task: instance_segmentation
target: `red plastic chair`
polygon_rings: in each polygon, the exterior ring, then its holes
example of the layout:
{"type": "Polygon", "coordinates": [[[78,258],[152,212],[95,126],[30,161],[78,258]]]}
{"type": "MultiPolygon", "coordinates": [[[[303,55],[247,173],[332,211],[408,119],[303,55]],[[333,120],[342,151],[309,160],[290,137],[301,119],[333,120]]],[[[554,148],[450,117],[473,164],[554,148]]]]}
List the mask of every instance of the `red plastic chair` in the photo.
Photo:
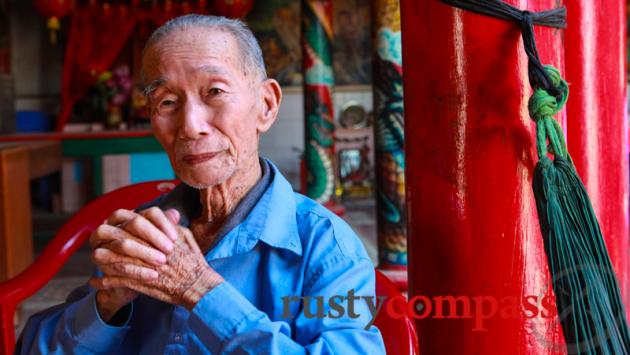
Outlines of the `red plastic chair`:
{"type": "MultiPolygon", "coordinates": [[[[115,210],[121,208],[132,209],[169,191],[178,183],[173,180],[162,180],[135,184],[121,188],[103,195],[86,205],[65,224],[34,262],[25,270],[13,278],[0,284],[0,315],[1,319],[0,330],[0,355],[8,355],[13,353],[15,343],[14,324],[14,314],[17,306],[40,289],[56,274],[71,255],[86,241],[93,230],[99,225],[115,210]]],[[[389,317],[385,312],[381,311],[374,323],[382,332],[388,354],[418,354],[418,343],[413,321],[407,317],[397,319],[389,317]]],[[[396,286],[385,276],[377,270],[376,275],[376,294],[391,297],[401,295],[396,286]]]]}
{"type": "Polygon", "coordinates": [[[91,202],[74,215],[60,230],[35,261],[25,270],[13,278],[0,284],[0,314],[1,320],[0,355],[8,355],[13,353],[15,343],[14,324],[14,315],[17,305],[32,295],[40,289],[58,272],[69,257],[88,239],[91,232],[107,218],[114,211],[119,208],[133,209],[145,202],[149,201],[166,192],[170,191],[175,185],[177,181],[151,181],[153,182],[140,183],[121,188],[101,196],[91,202]]]}
{"type": "MultiPolygon", "coordinates": [[[[378,270],[376,270],[376,295],[388,297],[378,313],[374,323],[380,330],[384,340],[387,354],[405,354],[416,355],[420,354],[417,333],[413,319],[406,314],[400,318],[392,318],[386,311],[388,303],[393,301],[394,297],[403,296],[397,286],[386,276],[378,270]]],[[[401,307],[393,307],[398,309],[401,307]]]]}

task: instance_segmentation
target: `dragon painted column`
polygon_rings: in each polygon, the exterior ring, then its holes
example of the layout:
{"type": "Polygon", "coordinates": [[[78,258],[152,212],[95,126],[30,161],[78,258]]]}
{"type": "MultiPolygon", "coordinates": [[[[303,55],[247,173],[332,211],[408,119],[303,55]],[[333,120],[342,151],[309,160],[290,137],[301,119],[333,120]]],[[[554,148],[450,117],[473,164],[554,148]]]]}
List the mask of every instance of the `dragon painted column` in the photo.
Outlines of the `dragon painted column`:
{"type": "Polygon", "coordinates": [[[379,255],[379,267],[383,269],[405,269],[407,264],[407,251],[404,171],[405,167],[404,144],[403,98],[400,8],[398,0],[374,0],[373,5],[373,17],[375,29],[374,77],[375,153],[377,192],[377,203],[379,255]]]}
{"type": "Polygon", "coordinates": [[[334,155],[333,135],[334,131],[334,116],[332,96],[332,91],[334,80],[332,62],[332,1],[320,0],[302,0],[302,35],[304,87],[305,123],[305,157],[307,180],[306,194],[318,202],[324,204],[331,202],[335,189],[334,167],[333,163],[334,155]]]}

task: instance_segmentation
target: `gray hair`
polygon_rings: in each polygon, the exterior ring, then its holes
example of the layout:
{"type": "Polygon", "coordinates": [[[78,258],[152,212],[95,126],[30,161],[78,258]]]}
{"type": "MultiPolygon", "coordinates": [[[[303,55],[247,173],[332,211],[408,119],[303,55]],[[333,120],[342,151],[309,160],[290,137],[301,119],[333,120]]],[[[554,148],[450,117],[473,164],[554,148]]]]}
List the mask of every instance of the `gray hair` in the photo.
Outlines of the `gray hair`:
{"type": "MultiPolygon", "coordinates": [[[[174,31],[174,30],[195,27],[202,27],[210,29],[217,29],[232,34],[238,45],[240,50],[240,57],[244,72],[247,73],[253,72],[250,68],[263,80],[267,78],[266,70],[261,48],[252,32],[245,23],[237,19],[233,19],[217,16],[194,14],[190,14],[171,19],[152,33],[145,45],[143,52],[143,57],[146,50],[174,31]]],[[[144,73],[141,74],[144,82],[144,73]]]]}

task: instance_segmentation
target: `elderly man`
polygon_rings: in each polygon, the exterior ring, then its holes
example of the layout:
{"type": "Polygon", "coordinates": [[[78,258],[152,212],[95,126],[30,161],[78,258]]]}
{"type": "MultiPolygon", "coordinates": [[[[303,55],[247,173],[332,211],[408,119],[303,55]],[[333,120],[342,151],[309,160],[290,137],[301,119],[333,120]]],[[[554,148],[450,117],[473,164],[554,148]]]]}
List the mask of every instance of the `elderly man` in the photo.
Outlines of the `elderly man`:
{"type": "Polygon", "coordinates": [[[89,284],[74,291],[65,303],[31,317],[17,344],[17,353],[114,353],[118,354],[205,353],[341,353],[385,353],[381,334],[371,323],[376,307],[373,266],[357,236],[346,223],[315,202],[295,192],[273,164],[257,155],[259,135],[269,129],[276,118],[282,95],[277,81],[266,77],[261,51],[251,32],[241,22],[218,17],[191,15],[174,19],[155,31],[144,50],[143,69],[154,134],[163,146],[177,175],[183,182],[171,192],[135,210],[118,210],[91,235],[92,258],[99,271],[89,284]]]}

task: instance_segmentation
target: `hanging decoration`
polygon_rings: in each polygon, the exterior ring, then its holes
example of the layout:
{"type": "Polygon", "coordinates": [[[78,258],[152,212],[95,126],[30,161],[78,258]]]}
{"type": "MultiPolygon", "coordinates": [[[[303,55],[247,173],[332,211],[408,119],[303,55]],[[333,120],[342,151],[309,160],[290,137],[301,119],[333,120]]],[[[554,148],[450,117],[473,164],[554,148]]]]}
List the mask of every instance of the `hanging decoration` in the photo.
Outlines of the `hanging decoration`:
{"type": "Polygon", "coordinates": [[[567,354],[600,354],[609,355],[630,353],[630,334],[619,287],[603,238],[599,224],[584,186],[577,173],[567,149],[562,128],[553,116],[562,110],[568,98],[568,85],[555,67],[541,65],[536,46],[533,28],[535,24],[565,29],[566,8],[562,7],[553,10],[534,13],[520,10],[499,0],[440,0],[446,4],[485,15],[517,22],[521,25],[524,48],[528,58],[528,73],[533,92],[528,105],[529,114],[536,124],[536,146],[539,159],[533,177],[533,189],[545,249],[558,311],[558,319],[562,325],[567,354]]]}
{"type": "Polygon", "coordinates": [[[57,31],[59,31],[61,27],[60,19],[70,14],[73,10],[75,6],[75,0],[35,0],[34,4],[39,13],[43,16],[47,18],[46,24],[50,32],[50,42],[55,45],[57,41],[57,31]]]}

